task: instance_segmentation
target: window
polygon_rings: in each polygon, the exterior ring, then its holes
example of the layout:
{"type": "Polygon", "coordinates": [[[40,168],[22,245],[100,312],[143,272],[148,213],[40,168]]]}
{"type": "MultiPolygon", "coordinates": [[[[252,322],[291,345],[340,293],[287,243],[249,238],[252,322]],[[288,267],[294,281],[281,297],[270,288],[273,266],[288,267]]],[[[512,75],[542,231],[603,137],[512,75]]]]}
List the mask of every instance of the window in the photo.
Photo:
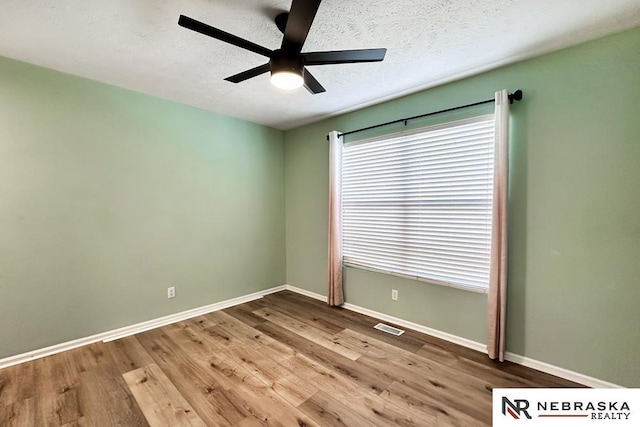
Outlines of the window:
{"type": "Polygon", "coordinates": [[[343,258],[346,265],[415,278],[433,283],[484,291],[488,288],[491,238],[492,193],[494,160],[494,117],[489,115],[374,139],[345,143],[343,153],[342,197],[343,217],[343,258]]]}

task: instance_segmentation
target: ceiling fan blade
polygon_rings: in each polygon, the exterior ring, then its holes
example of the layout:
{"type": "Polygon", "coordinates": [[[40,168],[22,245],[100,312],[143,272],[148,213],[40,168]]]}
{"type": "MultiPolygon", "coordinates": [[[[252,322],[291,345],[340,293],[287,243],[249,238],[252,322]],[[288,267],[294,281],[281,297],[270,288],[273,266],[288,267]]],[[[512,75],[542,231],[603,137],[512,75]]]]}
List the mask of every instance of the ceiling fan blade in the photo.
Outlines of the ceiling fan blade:
{"type": "Polygon", "coordinates": [[[269,49],[221,30],[208,25],[183,15],[180,15],[178,23],[181,26],[200,33],[228,43],[248,50],[261,55],[268,57],[272,56],[272,51],[269,49]]]}
{"type": "Polygon", "coordinates": [[[304,69],[304,86],[311,94],[315,94],[319,93],[326,92],[326,90],[313,76],[307,69],[304,69]]]}
{"type": "Polygon", "coordinates": [[[320,4],[322,0],[293,0],[290,12],[288,16],[281,49],[288,53],[295,54],[299,54],[301,51],[320,4]]]}
{"type": "Polygon", "coordinates": [[[229,77],[228,77],[223,80],[229,81],[233,83],[238,83],[252,78],[269,71],[271,66],[267,63],[245,71],[229,77]]]}
{"type": "Polygon", "coordinates": [[[335,51],[315,52],[303,53],[304,62],[306,66],[332,64],[354,63],[367,62],[379,62],[384,59],[386,52],[386,48],[380,48],[378,49],[369,49],[349,50],[335,51]]]}

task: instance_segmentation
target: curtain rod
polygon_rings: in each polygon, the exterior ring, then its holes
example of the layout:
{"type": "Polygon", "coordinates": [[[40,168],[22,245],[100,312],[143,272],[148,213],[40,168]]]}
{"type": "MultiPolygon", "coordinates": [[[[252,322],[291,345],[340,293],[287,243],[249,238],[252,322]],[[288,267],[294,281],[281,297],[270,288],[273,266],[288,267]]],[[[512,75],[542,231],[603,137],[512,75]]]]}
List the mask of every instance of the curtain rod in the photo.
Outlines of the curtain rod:
{"type": "MultiPolygon", "coordinates": [[[[405,126],[407,121],[429,116],[471,107],[488,103],[495,102],[495,98],[493,98],[473,103],[450,108],[433,112],[395,120],[359,129],[338,134],[339,138],[340,137],[376,128],[398,123],[405,122],[405,126]]],[[[515,101],[520,101],[523,96],[523,91],[519,89],[508,95],[510,103],[511,105],[515,101]]],[[[327,136],[327,140],[329,140],[329,136],[327,136]]]]}

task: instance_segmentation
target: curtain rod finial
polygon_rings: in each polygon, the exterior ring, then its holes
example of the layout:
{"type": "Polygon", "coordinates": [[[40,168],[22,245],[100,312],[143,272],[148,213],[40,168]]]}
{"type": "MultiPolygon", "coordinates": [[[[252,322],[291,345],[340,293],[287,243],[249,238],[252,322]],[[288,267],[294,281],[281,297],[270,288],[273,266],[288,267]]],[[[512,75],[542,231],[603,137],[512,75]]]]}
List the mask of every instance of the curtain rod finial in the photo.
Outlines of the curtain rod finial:
{"type": "Polygon", "coordinates": [[[515,93],[509,94],[510,105],[511,103],[512,105],[514,101],[518,101],[522,100],[523,96],[523,94],[522,90],[519,89],[514,92],[515,93]]]}

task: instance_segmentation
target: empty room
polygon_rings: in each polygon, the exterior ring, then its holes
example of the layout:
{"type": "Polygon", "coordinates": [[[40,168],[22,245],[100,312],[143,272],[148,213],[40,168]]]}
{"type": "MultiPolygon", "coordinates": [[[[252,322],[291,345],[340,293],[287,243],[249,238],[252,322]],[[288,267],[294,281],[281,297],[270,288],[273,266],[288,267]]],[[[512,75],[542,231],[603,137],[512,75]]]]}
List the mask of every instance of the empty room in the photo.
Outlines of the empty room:
{"type": "Polygon", "coordinates": [[[640,4],[637,0],[487,1],[179,0],[3,0],[0,4],[0,426],[381,426],[640,425],[640,73],[640,4]]]}

